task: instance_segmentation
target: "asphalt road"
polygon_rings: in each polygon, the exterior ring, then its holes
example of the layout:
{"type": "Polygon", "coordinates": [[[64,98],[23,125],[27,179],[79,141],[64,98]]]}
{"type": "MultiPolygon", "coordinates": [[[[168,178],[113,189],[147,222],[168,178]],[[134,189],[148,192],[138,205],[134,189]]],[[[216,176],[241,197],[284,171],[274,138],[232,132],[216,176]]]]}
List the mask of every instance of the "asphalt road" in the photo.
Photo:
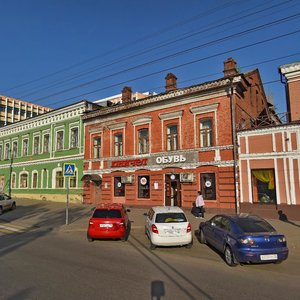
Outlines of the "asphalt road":
{"type": "MultiPolygon", "coordinates": [[[[220,255],[209,247],[195,240],[192,249],[180,248],[159,248],[154,251],[149,250],[148,241],[144,234],[142,210],[132,210],[131,215],[133,222],[130,237],[127,242],[115,241],[96,241],[90,244],[86,239],[86,227],[91,207],[71,206],[69,225],[65,225],[65,209],[61,204],[25,202],[14,211],[3,214],[0,218],[0,300],[56,299],[172,299],[299,299],[300,289],[300,262],[298,244],[291,241],[292,248],[290,258],[281,264],[246,265],[233,268],[227,266],[220,255]]],[[[291,224],[283,224],[293,226],[292,234],[296,234],[300,228],[291,224]]],[[[192,220],[194,224],[200,221],[192,220]]]]}

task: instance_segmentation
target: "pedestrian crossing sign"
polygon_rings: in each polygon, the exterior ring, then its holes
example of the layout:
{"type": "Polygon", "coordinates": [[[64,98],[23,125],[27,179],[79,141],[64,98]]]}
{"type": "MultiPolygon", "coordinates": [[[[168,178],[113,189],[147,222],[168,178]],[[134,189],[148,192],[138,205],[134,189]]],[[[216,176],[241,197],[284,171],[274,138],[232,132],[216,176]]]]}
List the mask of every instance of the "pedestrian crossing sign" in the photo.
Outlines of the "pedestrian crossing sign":
{"type": "Polygon", "coordinates": [[[64,163],[63,172],[63,176],[66,177],[75,177],[75,164],[71,163],[64,163]]]}

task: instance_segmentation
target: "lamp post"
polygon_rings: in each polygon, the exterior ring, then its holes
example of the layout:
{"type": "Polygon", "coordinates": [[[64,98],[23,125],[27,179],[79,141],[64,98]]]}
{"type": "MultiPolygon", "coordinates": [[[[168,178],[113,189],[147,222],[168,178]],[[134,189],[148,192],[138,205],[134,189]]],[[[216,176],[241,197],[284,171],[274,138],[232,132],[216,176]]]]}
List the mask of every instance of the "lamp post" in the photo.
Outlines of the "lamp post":
{"type": "Polygon", "coordinates": [[[9,149],[10,164],[9,173],[9,193],[8,193],[11,198],[11,193],[12,185],[11,187],[12,173],[13,157],[13,153],[12,149],[9,149]]]}

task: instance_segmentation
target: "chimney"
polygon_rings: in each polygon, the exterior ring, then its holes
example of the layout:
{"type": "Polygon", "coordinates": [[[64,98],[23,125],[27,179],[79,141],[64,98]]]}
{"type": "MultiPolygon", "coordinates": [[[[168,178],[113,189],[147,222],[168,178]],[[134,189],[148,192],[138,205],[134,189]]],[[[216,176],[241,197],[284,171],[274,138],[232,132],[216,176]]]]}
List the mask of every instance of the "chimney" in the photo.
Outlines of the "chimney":
{"type": "Polygon", "coordinates": [[[132,94],[132,90],[131,87],[127,87],[125,86],[122,91],[122,103],[127,103],[131,101],[132,94]]]}
{"type": "Polygon", "coordinates": [[[234,59],[232,58],[228,58],[224,63],[224,77],[226,77],[238,74],[237,67],[237,65],[234,59]]]}
{"type": "Polygon", "coordinates": [[[166,82],[166,87],[165,85],[166,91],[166,92],[173,91],[177,89],[177,78],[174,74],[170,73],[169,72],[165,78],[166,82]]]}

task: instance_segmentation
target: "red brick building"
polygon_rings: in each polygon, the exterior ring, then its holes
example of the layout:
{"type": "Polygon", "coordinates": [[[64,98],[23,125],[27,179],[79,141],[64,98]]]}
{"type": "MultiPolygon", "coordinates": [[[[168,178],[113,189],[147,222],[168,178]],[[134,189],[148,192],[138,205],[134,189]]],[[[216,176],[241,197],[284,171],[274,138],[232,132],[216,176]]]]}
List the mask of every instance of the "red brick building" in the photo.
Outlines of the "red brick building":
{"type": "Polygon", "coordinates": [[[240,184],[241,196],[240,198],[242,211],[257,213],[265,216],[285,219],[287,216],[289,219],[300,220],[300,111],[300,62],[282,66],[279,68],[282,78],[282,82],[286,84],[287,97],[288,119],[288,123],[275,126],[265,126],[259,129],[242,131],[238,133],[239,155],[240,184]]]}
{"type": "Polygon", "coordinates": [[[255,119],[264,112],[268,112],[268,106],[258,69],[244,74],[238,73],[235,61],[231,58],[224,62],[224,78],[184,88],[177,88],[177,78],[170,72],[166,77],[166,92],[139,100],[132,100],[132,88],[124,87],[122,94],[122,104],[90,112],[83,116],[85,126],[84,201],[88,203],[111,202],[121,202],[130,205],[176,205],[190,208],[201,188],[207,207],[235,209],[237,200],[234,170],[235,162],[233,152],[234,147],[232,124],[237,128],[249,128],[255,119]]]}

